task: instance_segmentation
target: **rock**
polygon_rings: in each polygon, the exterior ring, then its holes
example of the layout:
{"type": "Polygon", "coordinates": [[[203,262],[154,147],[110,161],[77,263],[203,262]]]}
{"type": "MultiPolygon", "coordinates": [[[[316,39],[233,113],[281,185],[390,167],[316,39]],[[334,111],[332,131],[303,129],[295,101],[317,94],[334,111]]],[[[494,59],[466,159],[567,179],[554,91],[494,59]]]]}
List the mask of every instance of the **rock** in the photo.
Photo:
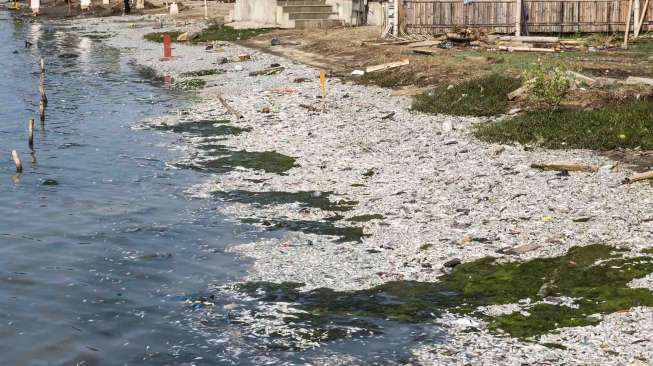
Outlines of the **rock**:
{"type": "Polygon", "coordinates": [[[240,61],[247,61],[251,60],[251,56],[250,54],[242,53],[244,54],[239,54],[238,57],[240,61]]]}
{"type": "Polygon", "coordinates": [[[453,130],[453,126],[452,121],[448,120],[447,120],[443,122],[441,126],[443,132],[449,132],[453,130]]]}
{"type": "Polygon", "coordinates": [[[590,218],[591,220],[592,216],[579,216],[571,219],[573,220],[571,221],[575,222],[582,223],[590,221],[590,218]]]}
{"type": "Polygon", "coordinates": [[[500,253],[512,255],[516,255],[521,254],[538,249],[540,246],[539,244],[531,243],[527,244],[521,245],[518,246],[505,248],[500,250],[500,253]]]}
{"type": "Polygon", "coordinates": [[[454,258],[444,263],[443,266],[447,268],[452,268],[462,263],[461,259],[457,258],[454,258]]]}
{"type": "Polygon", "coordinates": [[[273,37],[271,40],[271,46],[277,46],[281,45],[281,42],[279,38],[277,37],[273,37]]]}
{"type": "Polygon", "coordinates": [[[189,36],[188,32],[184,32],[177,37],[177,41],[182,42],[188,41],[189,40],[189,36]]]}
{"type": "Polygon", "coordinates": [[[365,71],[361,70],[356,70],[352,71],[351,75],[356,76],[361,76],[365,75],[365,71]]]}

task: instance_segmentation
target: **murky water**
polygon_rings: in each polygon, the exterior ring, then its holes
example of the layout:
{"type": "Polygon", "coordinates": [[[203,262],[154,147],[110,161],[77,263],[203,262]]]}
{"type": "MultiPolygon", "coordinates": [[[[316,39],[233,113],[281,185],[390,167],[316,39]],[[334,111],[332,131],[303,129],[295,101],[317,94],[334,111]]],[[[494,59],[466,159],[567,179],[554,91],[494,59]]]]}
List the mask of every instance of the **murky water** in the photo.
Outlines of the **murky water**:
{"type": "Polygon", "coordinates": [[[15,21],[7,13],[0,13],[0,100],[0,196],[0,352],[2,365],[201,365],[232,364],[318,364],[336,354],[380,364],[407,362],[408,348],[417,338],[434,336],[432,329],[376,320],[375,332],[340,338],[304,349],[278,346],[242,319],[234,319],[222,305],[255,310],[260,304],[218,292],[210,297],[209,288],[241,279],[245,265],[223,250],[228,245],[249,241],[261,235],[282,235],[258,232],[252,226],[231,224],[214,212],[220,200],[190,200],[183,191],[206,178],[207,173],[193,169],[180,169],[168,163],[178,158],[169,146],[182,140],[175,131],[135,130],[130,127],[148,117],[162,115],[180,106],[183,100],[165,89],[142,80],[127,56],[105,45],[97,34],[80,34],[50,25],[15,21]],[[27,121],[30,116],[38,117],[38,58],[46,58],[48,103],[46,124],[41,127],[37,117],[34,152],[27,147],[27,121]],[[10,153],[13,148],[19,151],[25,168],[22,175],[15,175],[10,153]]]}

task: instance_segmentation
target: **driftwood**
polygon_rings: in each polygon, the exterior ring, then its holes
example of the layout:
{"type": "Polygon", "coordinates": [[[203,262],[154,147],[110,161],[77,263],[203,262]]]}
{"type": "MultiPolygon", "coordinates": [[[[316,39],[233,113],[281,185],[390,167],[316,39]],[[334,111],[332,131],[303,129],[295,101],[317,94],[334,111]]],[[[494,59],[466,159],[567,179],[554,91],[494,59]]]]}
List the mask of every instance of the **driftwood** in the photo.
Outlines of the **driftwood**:
{"type": "Polygon", "coordinates": [[[653,78],[638,77],[630,76],[626,79],[625,83],[628,84],[640,84],[653,85],[653,78]]]}
{"type": "Polygon", "coordinates": [[[525,47],[519,47],[503,46],[499,46],[498,48],[499,50],[503,50],[511,52],[555,52],[555,49],[551,48],[547,48],[525,47]]]}
{"type": "Polygon", "coordinates": [[[559,37],[550,37],[528,36],[499,36],[498,40],[505,41],[513,41],[531,43],[557,43],[560,41],[559,37]]]}
{"type": "Polygon", "coordinates": [[[595,84],[596,80],[592,78],[579,73],[569,70],[565,73],[570,76],[577,80],[583,81],[584,82],[589,85],[595,84]]]}
{"type": "Polygon", "coordinates": [[[653,179],[653,171],[649,171],[647,172],[634,174],[629,177],[625,178],[623,182],[625,184],[629,184],[638,181],[644,180],[653,179]]]}
{"type": "Polygon", "coordinates": [[[578,172],[597,172],[600,168],[597,166],[577,164],[567,164],[561,163],[563,164],[531,164],[531,168],[547,171],[564,171],[571,172],[569,171],[578,172]]]}
{"type": "Polygon", "coordinates": [[[440,40],[430,40],[426,41],[414,42],[407,45],[408,47],[412,48],[431,47],[440,45],[443,42],[440,40]]]}
{"type": "Polygon", "coordinates": [[[417,48],[413,49],[413,52],[419,54],[432,55],[438,52],[436,49],[428,48],[417,48]]]}
{"type": "Polygon", "coordinates": [[[376,72],[386,70],[403,66],[407,65],[411,62],[407,59],[401,61],[383,64],[374,66],[370,66],[365,69],[366,73],[376,72]]]}
{"type": "Polygon", "coordinates": [[[230,106],[226,101],[221,95],[218,95],[217,97],[221,103],[227,110],[227,111],[235,116],[236,116],[237,119],[242,119],[243,117],[243,115],[239,112],[230,106]]]}
{"type": "Polygon", "coordinates": [[[257,76],[270,75],[277,74],[281,72],[286,69],[282,66],[277,66],[279,67],[272,67],[257,71],[250,72],[248,76],[257,76]]]}
{"type": "Polygon", "coordinates": [[[460,42],[466,42],[471,41],[476,39],[471,37],[470,37],[463,35],[462,35],[455,33],[447,33],[446,36],[448,40],[460,42]]]}
{"type": "Polygon", "coordinates": [[[510,100],[514,100],[519,99],[523,96],[529,92],[531,87],[530,84],[527,84],[513,91],[508,94],[508,99],[510,100]]]}

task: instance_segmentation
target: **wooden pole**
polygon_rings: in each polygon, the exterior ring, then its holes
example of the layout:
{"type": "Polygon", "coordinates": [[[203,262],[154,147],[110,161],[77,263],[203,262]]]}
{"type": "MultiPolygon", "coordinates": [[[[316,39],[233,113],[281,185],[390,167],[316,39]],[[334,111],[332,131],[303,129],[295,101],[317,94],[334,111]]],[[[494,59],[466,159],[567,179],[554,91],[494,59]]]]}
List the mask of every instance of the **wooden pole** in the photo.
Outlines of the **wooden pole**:
{"type": "Polygon", "coordinates": [[[645,3],[644,7],[641,13],[639,21],[635,26],[636,26],[634,34],[634,38],[638,37],[642,27],[648,8],[649,4],[649,0],[646,0],[645,3]]]}
{"type": "Polygon", "coordinates": [[[515,18],[515,36],[521,36],[521,30],[522,24],[521,26],[522,20],[522,7],[523,5],[522,0],[515,0],[516,5],[515,18]]]}
{"type": "Polygon", "coordinates": [[[622,47],[623,49],[627,49],[628,45],[628,38],[630,30],[631,21],[631,17],[633,9],[633,0],[630,0],[629,3],[628,12],[627,14],[626,25],[624,33],[624,41],[622,47]]]}
{"type": "Polygon", "coordinates": [[[40,122],[41,120],[42,125],[44,124],[45,120],[45,105],[43,100],[41,100],[39,104],[40,122]]]}
{"type": "Polygon", "coordinates": [[[12,157],[14,161],[16,168],[16,173],[22,173],[23,170],[21,161],[18,154],[16,150],[12,150],[12,157]]]}
{"type": "Polygon", "coordinates": [[[208,19],[208,11],[207,0],[204,0],[204,5],[205,15],[205,19],[208,19]]]}
{"type": "Polygon", "coordinates": [[[33,144],[34,120],[33,118],[30,118],[28,122],[28,144],[30,148],[33,148],[34,142],[33,144]]]}
{"type": "Polygon", "coordinates": [[[638,23],[637,22],[640,16],[640,0],[634,0],[633,3],[633,19],[634,17],[633,32],[634,32],[636,28],[638,23]]]}
{"type": "Polygon", "coordinates": [[[48,100],[45,91],[45,66],[44,61],[42,58],[40,61],[40,68],[41,70],[39,88],[40,98],[43,102],[44,106],[47,106],[48,100]]]}

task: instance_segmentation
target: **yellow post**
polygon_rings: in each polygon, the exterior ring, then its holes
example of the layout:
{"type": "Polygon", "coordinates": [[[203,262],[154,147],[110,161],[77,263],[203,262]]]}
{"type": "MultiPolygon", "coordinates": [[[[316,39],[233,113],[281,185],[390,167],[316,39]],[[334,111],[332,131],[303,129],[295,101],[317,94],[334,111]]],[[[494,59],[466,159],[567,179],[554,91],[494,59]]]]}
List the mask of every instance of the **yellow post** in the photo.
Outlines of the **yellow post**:
{"type": "Polygon", "coordinates": [[[326,91],[325,87],[326,81],[326,72],[323,68],[320,71],[320,79],[322,94],[322,110],[324,111],[326,108],[326,91]]]}

